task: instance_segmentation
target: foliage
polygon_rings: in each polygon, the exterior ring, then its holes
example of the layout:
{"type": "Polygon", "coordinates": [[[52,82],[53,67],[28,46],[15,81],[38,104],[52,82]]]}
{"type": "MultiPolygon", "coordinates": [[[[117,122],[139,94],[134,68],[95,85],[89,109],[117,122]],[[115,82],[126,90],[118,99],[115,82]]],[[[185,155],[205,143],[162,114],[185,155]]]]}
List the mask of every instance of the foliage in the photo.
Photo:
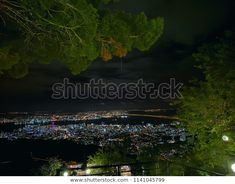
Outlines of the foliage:
{"type": "Polygon", "coordinates": [[[26,0],[0,0],[0,16],[3,23],[0,34],[1,38],[0,47],[0,57],[1,61],[0,68],[0,73],[8,73],[14,77],[19,78],[27,74],[29,65],[33,62],[38,62],[46,64],[54,60],[58,60],[64,63],[71,71],[75,75],[87,69],[90,64],[96,59],[100,57],[105,61],[111,60],[113,56],[120,57],[125,57],[130,50],[137,49],[143,51],[148,50],[159,38],[163,31],[164,22],[162,18],[148,19],[143,12],[137,15],[119,11],[110,11],[106,8],[101,10],[97,4],[106,4],[115,1],[107,0],[90,1],[88,0],[40,0],[36,1],[26,0]]]}
{"type": "Polygon", "coordinates": [[[203,45],[193,56],[197,62],[197,66],[204,72],[205,79],[202,81],[194,81],[191,86],[185,88],[183,94],[184,98],[176,103],[179,117],[185,122],[189,132],[192,136],[192,143],[194,147],[194,155],[189,155],[189,157],[193,157],[197,164],[210,168],[214,168],[219,166],[223,166],[230,153],[235,151],[235,143],[231,141],[226,143],[222,141],[222,136],[229,134],[230,138],[234,137],[235,107],[235,79],[234,81],[235,73],[235,43],[233,32],[226,32],[224,36],[211,43],[203,45]]]}
{"type": "MultiPolygon", "coordinates": [[[[86,165],[91,166],[103,166],[108,165],[106,166],[117,164],[126,163],[127,161],[125,150],[121,150],[118,146],[116,147],[109,146],[109,147],[101,149],[94,154],[94,155],[89,157],[88,164],[86,165]]],[[[96,174],[109,173],[109,175],[116,174],[116,168],[114,167],[109,167],[105,168],[97,168],[91,169],[91,174],[96,174]]]]}
{"type": "MultiPolygon", "coordinates": [[[[184,165],[172,163],[166,160],[160,159],[160,151],[168,152],[173,148],[166,145],[165,144],[163,149],[162,145],[159,149],[159,146],[151,148],[142,147],[135,156],[131,156],[129,151],[130,145],[126,144],[119,147],[118,145],[105,147],[96,152],[93,156],[90,156],[87,163],[88,167],[95,166],[106,166],[122,164],[127,165],[131,163],[131,171],[132,175],[139,176],[139,175],[152,176],[179,175],[184,175],[185,168],[184,165]]],[[[100,168],[90,168],[90,174],[95,175],[116,175],[117,171],[115,167],[104,167],[100,168]]],[[[177,162],[182,163],[181,157],[177,162]]]]}
{"type": "Polygon", "coordinates": [[[62,164],[61,160],[60,160],[56,158],[49,158],[48,162],[40,167],[40,169],[35,174],[39,176],[56,176],[58,174],[58,170],[62,168],[63,164],[62,164]]]}

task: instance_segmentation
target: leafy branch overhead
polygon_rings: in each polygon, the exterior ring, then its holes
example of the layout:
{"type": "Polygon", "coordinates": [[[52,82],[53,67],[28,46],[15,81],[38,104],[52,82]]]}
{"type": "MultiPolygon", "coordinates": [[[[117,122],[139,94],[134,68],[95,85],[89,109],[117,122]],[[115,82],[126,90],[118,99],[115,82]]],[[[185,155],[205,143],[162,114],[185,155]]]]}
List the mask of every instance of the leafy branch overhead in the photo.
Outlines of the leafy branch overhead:
{"type": "Polygon", "coordinates": [[[24,77],[28,71],[29,64],[33,62],[38,62],[47,64],[54,60],[58,60],[64,63],[71,71],[75,75],[87,69],[90,64],[96,59],[100,57],[105,61],[111,60],[114,56],[119,57],[125,57],[131,50],[136,49],[143,51],[147,50],[159,39],[163,32],[164,24],[164,20],[160,17],[153,19],[148,19],[144,13],[136,14],[132,14],[121,11],[110,11],[104,8],[99,8],[102,3],[106,4],[115,1],[99,0],[94,1],[84,0],[40,0],[36,1],[26,0],[0,0],[0,12],[1,30],[0,35],[1,39],[0,48],[0,73],[9,74],[16,78],[24,77]]]}

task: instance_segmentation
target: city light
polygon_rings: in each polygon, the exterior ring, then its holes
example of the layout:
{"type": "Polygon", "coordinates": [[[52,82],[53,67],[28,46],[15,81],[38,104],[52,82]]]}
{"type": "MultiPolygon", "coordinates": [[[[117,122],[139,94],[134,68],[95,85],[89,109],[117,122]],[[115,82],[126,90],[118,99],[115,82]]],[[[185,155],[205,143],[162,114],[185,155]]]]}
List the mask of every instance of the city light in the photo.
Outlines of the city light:
{"type": "Polygon", "coordinates": [[[66,170],[63,174],[63,176],[68,176],[69,174],[66,170]]]}
{"type": "Polygon", "coordinates": [[[227,135],[223,135],[222,138],[222,140],[226,142],[229,141],[229,137],[227,135]]]}
{"type": "Polygon", "coordinates": [[[231,166],[232,171],[235,172],[235,164],[234,162],[231,166]]]}

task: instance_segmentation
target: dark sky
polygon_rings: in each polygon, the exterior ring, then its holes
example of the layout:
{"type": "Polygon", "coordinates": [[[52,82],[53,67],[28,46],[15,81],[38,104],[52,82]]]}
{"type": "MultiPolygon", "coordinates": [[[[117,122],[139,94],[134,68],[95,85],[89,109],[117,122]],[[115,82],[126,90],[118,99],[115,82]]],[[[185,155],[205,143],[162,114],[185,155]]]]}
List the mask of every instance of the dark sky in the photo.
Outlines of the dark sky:
{"type": "Polygon", "coordinates": [[[29,76],[28,74],[25,78],[16,80],[3,76],[0,80],[0,99],[1,103],[0,112],[13,111],[80,111],[110,109],[123,109],[152,107],[157,108],[164,108],[168,106],[167,102],[158,100],[149,102],[140,100],[132,101],[109,101],[85,100],[87,101],[75,100],[50,100],[51,90],[51,85],[55,82],[60,82],[65,76],[76,82],[80,81],[84,82],[88,81],[92,78],[101,78],[109,81],[118,83],[122,82],[135,81],[141,78],[149,82],[159,82],[168,81],[170,77],[174,77],[180,82],[186,82],[198,73],[192,69],[193,64],[190,58],[195,49],[201,44],[220,34],[225,30],[234,28],[234,0],[138,0],[121,0],[121,2],[111,6],[111,8],[118,9],[123,9],[130,12],[135,13],[143,11],[150,17],[162,16],[165,20],[165,29],[164,34],[161,39],[150,51],[143,53],[135,51],[129,54],[128,57],[122,60],[118,59],[105,63],[99,60],[95,61],[90,68],[78,77],[74,77],[70,73],[63,65],[56,62],[49,65],[32,65],[29,76]]]}

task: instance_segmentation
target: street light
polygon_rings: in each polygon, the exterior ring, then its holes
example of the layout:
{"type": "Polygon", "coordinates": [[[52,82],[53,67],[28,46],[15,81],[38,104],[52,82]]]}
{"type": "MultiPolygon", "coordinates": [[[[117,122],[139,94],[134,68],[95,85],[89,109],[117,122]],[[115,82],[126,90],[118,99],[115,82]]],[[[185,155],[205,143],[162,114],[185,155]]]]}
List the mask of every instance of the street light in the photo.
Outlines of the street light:
{"type": "Polygon", "coordinates": [[[222,140],[226,142],[229,141],[229,137],[227,135],[223,135],[222,138],[222,140]]]}
{"type": "Polygon", "coordinates": [[[91,169],[87,169],[86,172],[87,175],[90,175],[91,171],[91,169]]]}
{"type": "Polygon", "coordinates": [[[234,162],[231,166],[232,171],[235,172],[235,164],[234,162]]]}
{"type": "Polygon", "coordinates": [[[63,176],[68,176],[69,174],[66,170],[63,174],[63,176]]]}

